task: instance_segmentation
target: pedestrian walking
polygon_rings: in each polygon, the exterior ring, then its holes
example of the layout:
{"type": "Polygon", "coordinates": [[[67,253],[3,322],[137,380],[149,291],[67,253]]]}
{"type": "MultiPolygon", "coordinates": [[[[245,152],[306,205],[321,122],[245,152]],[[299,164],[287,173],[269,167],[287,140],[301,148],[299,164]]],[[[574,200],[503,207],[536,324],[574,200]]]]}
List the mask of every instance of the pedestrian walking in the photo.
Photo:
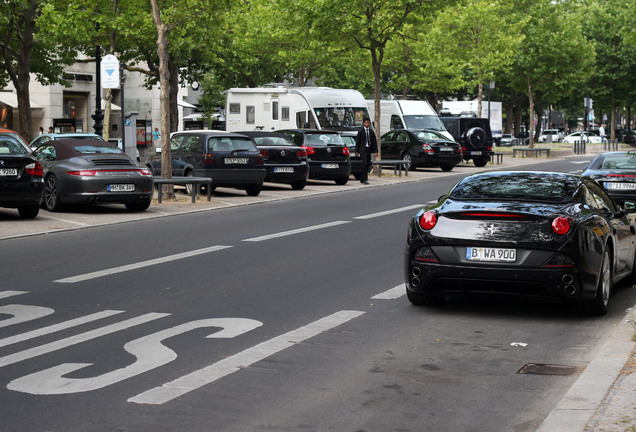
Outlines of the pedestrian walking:
{"type": "Polygon", "coordinates": [[[361,159],[361,164],[362,170],[360,178],[360,182],[363,184],[369,184],[368,179],[368,174],[371,163],[371,155],[372,153],[376,159],[378,154],[378,147],[376,137],[374,131],[370,128],[371,124],[370,119],[366,118],[363,121],[363,127],[359,129],[356,138],[356,155],[359,155],[361,159]]]}
{"type": "Polygon", "coordinates": [[[156,126],[154,129],[153,136],[153,140],[155,143],[155,145],[159,145],[160,143],[160,136],[161,136],[160,132],[156,126]]]}
{"type": "Polygon", "coordinates": [[[601,142],[604,144],[606,142],[605,131],[605,124],[601,124],[600,128],[599,129],[599,134],[601,138],[601,142]]]}

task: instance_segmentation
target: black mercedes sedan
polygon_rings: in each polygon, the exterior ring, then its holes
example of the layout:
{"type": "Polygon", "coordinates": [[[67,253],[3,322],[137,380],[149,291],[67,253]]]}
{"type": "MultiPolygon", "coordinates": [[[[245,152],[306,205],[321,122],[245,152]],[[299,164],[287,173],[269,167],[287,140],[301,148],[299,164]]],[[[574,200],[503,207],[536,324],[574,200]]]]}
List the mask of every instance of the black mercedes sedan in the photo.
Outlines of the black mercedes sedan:
{"type": "Polygon", "coordinates": [[[381,137],[382,147],[382,159],[401,159],[405,161],[404,169],[413,170],[420,166],[433,167],[438,166],[444,171],[451,171],[455,165],[461,163],[462,159],[462,151],[459,144],[434,131],[428,130],[413,130],[401,129],[389,131],[381,137]]]}
{"type": "Polygon", "coordinates": [[[616,202],[621,203],[627,200],[636,201],[636,153],[627,151],[621,152],[600,153],[584,171],[583,174],[594,179],[602,185],[608,193],[616,202]]]}
{"type": "Polygon", "coordinates": [[[69,140],[50,140],[38,147],[33,153],[39,160],[43,167],[44,177],[43,206],[50,211],[59,211],[69,204],[110,204],[115,203],[124,204],[129,211],[144,211],[149,207],[154,193],[153,188],[154,182],[150,170],[140,166],[115,145],[105,141],[73,139],[69,140]]]}
{"type": "Polygon", "coordinates": [[[31,155],[31,149],[17,137],[15,132],[2,129],[0,133],[0,207],[17,209],[20,216],[25,219],[35,218],[39,212],[43,186],[43,168],[37,158],[31,155]]]}
{"type": "Polygon", "coordinates": [[[613,284],[626,277],[634,277],[636,234],[630,213],[636,212],[636,203],[628,201],[619,207],[598,183],[588,177],[561,173],[508,171],[475,174],[462,179],[435,205],[423,209],[409,222],[404,267],[407,297],[414,305],[439,305],[448,297],[497,297],[505,299],[575,303],[585,314],[606,314],[613,284]]]}
{"type": "Polygon", "coordinates": [[[324,180],[332,180],[339,185],[343,185],[348,182],[351,171],[350,152],[338,132],[321,130],[297,129],[290,129],[278,131],[291,137],[295,144],[301,146],[306,150],[309,164],[309,178],[324,180]]]}
{"type": "Polygon", "coordinates": [[[265,181],[290,184],[293,190],[301,190],[306,186],[309,170],[306,150],[292,142],[291,138],[284,134],[278,132],[268,131],[241,131],[243,132],[236,132],[247,136],[253,140],[263,157],[266,172],[265,181]]]}

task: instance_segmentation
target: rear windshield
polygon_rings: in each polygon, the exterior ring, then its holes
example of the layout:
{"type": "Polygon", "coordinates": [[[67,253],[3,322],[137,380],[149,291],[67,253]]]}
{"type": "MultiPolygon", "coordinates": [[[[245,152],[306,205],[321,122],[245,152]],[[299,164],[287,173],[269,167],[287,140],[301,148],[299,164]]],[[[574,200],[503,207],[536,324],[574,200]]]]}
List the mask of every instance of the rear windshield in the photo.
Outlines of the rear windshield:
{"type": "Polygon", "coordinates": [[[266,136],[260,137],[256,136],[258,137],[253,137],[253,139],[257,145],[268,146],[295,146],[295,144],[288,139],[283,137],[273,136],[266,136]]]}
{"type": "Polygon", "coordinates": [[[331,133],[333,134],[319,133],[307,133],[306,136],[305,143],[311,145],[344,145],[342,138],[339,134],[331,133]]]}
{"type": "Polygon", "coordinates": [[[255,145],[249,138],[239,137],[212,137],[208,139],[208,151],[226,151],[230,152],[235,151],[258,151],[255,145]]]}
{"type": "Polygon", "coordinates": [[[29,151],[15,139],[9,136],[0,136],[0,155],[21,155],[29,153],[29,151]]]}
{"type": "Polygon", "coordinates": [[[492,175],[470,176],[458,183],[451,193],[449,198],[460,200],[505,200],[561,203],[570,201],[580,185],[579,179],[571,176],[542,173],[503,173],[499,174],[493,173],[492,175]]]}
{"type": "Polygon", "coordinates": [[[627,169],[632,170],[636,169],[636,152],[628,152],[626,153],[609,154],[603,155],[598,157],[594,163],[591,168],[594,169],[627,169]]]}
{"type": "Polygon", "coordinates": [[[78,145],[73,147],[75,151],[81,154],[123,154],[123,151],[117,147],[111,146],[104,146],[82,145],[78,145]]]}

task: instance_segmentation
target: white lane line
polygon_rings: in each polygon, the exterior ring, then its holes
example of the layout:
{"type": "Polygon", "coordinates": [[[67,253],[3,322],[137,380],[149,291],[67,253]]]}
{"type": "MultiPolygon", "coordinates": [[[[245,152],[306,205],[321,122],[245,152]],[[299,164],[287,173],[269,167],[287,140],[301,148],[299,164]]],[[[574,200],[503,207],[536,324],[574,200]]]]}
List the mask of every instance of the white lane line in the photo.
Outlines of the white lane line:
{"type": "Polygon", "coordinates": [[[310,226],[302,228],[272,234],[246,239],[242,241],[257,242],[288,236],[297,234],[316,230],[344,224],[351,223],[351,221],[336,221],[332,222],[319,225],[310,226]]]}
{"type": "Polygon", "coordinates": [[[365,313],[358,311],[344,310],[272,339],[257,345],[225,359],[194,372],[130,398],[128,402],[157,405],[165,403],[244,368],[303,341],[347,322],[365,313]]]}
{"type": "Polygon", "coordinates": [[[7,298],[13,296],[29,293],[25,291],[15,291],[9,290],[7,291],[0,291],[0,299],[7,298]]]}
{"type": "Polygon", "coordinates": [[[65,219],[48,215],[45,217],[61,222],[68,223],[74,225],[84,226],[88,226],[89,224],[90,223],[86,223],[72,220],[65,219]]]}
{"type": "Polygon", "coordinates": [[[583,160],[581,161],[571,161],[572,164],[579,164],[577,165],[584,164],[588,164],[592,161],[590,160],[583,160]]]}
{"type": "Polygon", "coordinates": [[[36,347],[5,356],[0,358],[0,367],[6,366],[49,353],[93,339],[122,330],[170,315],[167,313],[148,313],[137,317],[96,329],[90,331],[36,347]]]}
{"type": "Polygon", "coordinates": [[[49,326],[2,339],[0,339],[0,347],[6,346],[56,332],[90,322],[121,313],[125,311],[111,310],[104,310],[106,311],[99,312],[49,326]]]}
{"type": "Polygon", "coordinates": [[[413,205],[400,208],[384,211],[367,215],[359,216],[353,219],[370,219],[383,216],[392,214],[420,208],[424,206],[424,204],[417,204],[413,205]]]}
{"type": "Polygon", "coordinates": [[[391,300],[399,298],[403,296],[407,292],[403,283],[397,286],[384,292],[371,297],[373,299],[391,300]]]}
{"type": "Polygon", "coordinates": [[[103,270],[61,279],[53,281],[59,283],[74,283],[97,278],[150,266],[191,257],[230,248],[233,246],[223,246],[219,245],[177,254],[126,265],[103,270]]]}

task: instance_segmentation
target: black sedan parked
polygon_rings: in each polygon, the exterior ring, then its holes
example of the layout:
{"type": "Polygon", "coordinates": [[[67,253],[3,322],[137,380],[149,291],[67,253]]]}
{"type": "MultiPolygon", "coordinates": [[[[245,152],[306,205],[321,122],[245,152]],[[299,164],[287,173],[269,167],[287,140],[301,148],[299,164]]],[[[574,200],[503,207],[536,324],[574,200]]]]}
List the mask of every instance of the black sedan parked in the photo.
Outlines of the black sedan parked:
{"type": "MultiPolygon", "coordinates": [[[[245,190],[248,195],[255,196],[260,194],[265,176],[263,157],[253,141],[244,135],[213,130],[192,130],[174,133],[171,137],[170,142],[172,170],[172,176],[199,177],[208,177],[213,180],[212,187],[213,191],[217,187],[227,187],[245,190]]],[[[146,164],[152,171],[153,175],[161,176],[161,153],[156,153],[147,160],[146,164]]],[[[187,185],[186,189],[190,194],[192,185],[187,185]]]]}
{"type": "Polygon", "coordinates": [[[35,218],[38,214],[42,197],[43,183],[43,171],[42,166],[36,157],[32,156],[30,149],[27,145],[21,142],[9,132],[0,132],[0,207],[11,208],[17,208],[20,216],[26,219],[35,218]]]}
{"type": "Polygon", "coordinates": [[[393,130],[383,135],[381,139],[382,145],[382,159],[402,159],[405,163],[404,167],[408,170],[413,170],[420,166],[438,166],[444,171],[451,171],[455,165],[459,164],[462,160],[462,151],[459,144],[434,131],[426,130],[417,131],[413,130],[399,129],[401,130],[393,130]]]}
{"type": "Polygon", "coordinates": [[[627,200],[636,201],[636,153],[630,152],[610,152],[608,153],[600,153],[582,173],[594,179],[604,187],[608,193],[616,202],[621,203],[627,200]]]}
{"type": "MultiPolygon", "coordinates": [[[[349,149],[350,154],[351,170],[351,175],[353,175],[356,180],[360,180],[362,172],[362,161],[360,156],[356,154],[356,144],[357,130],[352,131],[341,131],[340,134],[343,141],[349,149]]],[[[369,166],[369,173],[371,170],[371,166],[369,166]]]]}
{"type": "Polygon", "coordinates": [[[278,132],[258,131],[244,131],[239,133],[248,136],[254,141],[264,160],[264,164],[266,171],[265,181],[290,184],[294,190],[301,190],[306,186],[309,169],[308,167],[307,152],[302,147],[295,145],[287,135],[278,132]]]}
{"type": "Polygon", "coordinates": [[[295,144],[304,148],[307,153],[309,165],[309,178],[327,180],[333,180],[339,185],[343,185],[348,182],[351,171],[350,152],[338,132],[321,130],[298,129],[280,130],[279,131],[291,137],[295,144]]]}
{"type": "Polygon", "coordinates": [[[150,170],[140,166],[115,145],[105,141],[73,139],[69,140],[51,140],[38,147],[33,153],[40,161],[44,170],[44,181],[43,204],[48,211],[61,211],[66,204],[95,204],[122,203],[130,211],[142,211],[148,209],[153,196],[153,180],[150,170]]]}
{"type": "Polygon", "coordinates": [[[625,202],[624,207],[617,206],[600,185],[590,178],[560,173],[534,172],[488,172],[469,176],[460,181],[436,205],[422,209],[409,223],[404,265],[407,295],[414,305],[439,305],[447,297],[498,297],[506,299],[576,303],[586,314],[606,314],[612,285],[621,279],[634,274],[635,248],[636,237],[630,213],[636,212],[636,202],[625,202]]]}

